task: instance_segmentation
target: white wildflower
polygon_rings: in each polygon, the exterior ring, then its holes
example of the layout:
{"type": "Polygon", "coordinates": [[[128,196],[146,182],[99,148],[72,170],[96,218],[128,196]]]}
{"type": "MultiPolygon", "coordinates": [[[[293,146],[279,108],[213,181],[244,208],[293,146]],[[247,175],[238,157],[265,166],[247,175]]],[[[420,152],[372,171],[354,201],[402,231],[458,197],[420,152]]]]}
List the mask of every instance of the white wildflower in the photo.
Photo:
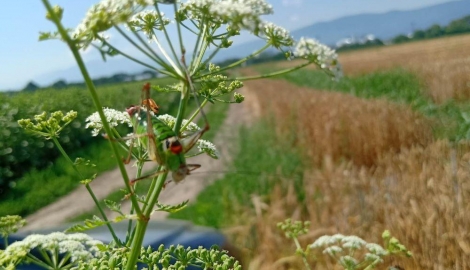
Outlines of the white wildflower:
{"type": "Polygon", "coordinates": [[[379,256],[383,256],[388,255],[388,251],[387,251],[381,246],[377,244],[373,243],[367,243],[365,247],[372,253],[377,255],[379,256]]]}
{"type": "Polygon", "coordinates": [[[213,144],[210,142],[205,140],[199,139],[197,142],[197,147],[200,152],[204,152],[205,153],[211,157],[215,159],[218,159],[220,155],[214,144],[213,144]]]}
{"type": "Polygon", "coordinates": [[[336,234],[332,236],[329,235],[325,235],[320,237],[312,244],[310,246],[312,249],[326,246],[338,243],[343,239],[344,235],[340,234],[336,234]]]}
{"type": "Polygon", "coordinates": [[[55,232],[48,235],[33,234],[28,236],[21,241],[14,242],[3,251],[2,258],[4,263],[7,263],[16,261],[20,261],[24,258],[33,250],[38,249],[51,254],[55,254],[55,256],[67,254],[71,255],[71,260],[74,261],[77,259],[90,259],[96,256],[99,256],[99,252],[96,246],[104,244],[101,241],[95,240],[89,236],[81,233],[75,234],[65,234],[61,232],[55,232]]]}
{"type": "Polygon", "coordinates": [[[341,240],[343,248],[356,249],[358,249],[366,245],[368,243],[359,237],[355,236],[346,236],[341,240]]]}
{"type": "Polygon", "coordinates": [[[383,261],[383,260],[379,255],[368,253],[366,253],[365,256],[365,260],[373,263],[374,264],[382,263],[383,261]]]}
{"type": "Polygon", "coordinates": [[[214,23],[219,24],[228,24],[232,31],[237,32],[237,29],[245,29],[254,32],[258,32],[262,21],[259,16],[263,15],[272,14],[273,10],[272,6],[263,0],[227,0],[223,1],[215,0],[190,0],[181,5],[180,12],[189,18],[194,20],[214,23]]]}
{"type": "Polygon", "coordinates": [[[338,62],[338,57],[335,51],[327,46],[314,39],[306,38],[302,37],[296,45],[293,55],[298,58],[303,58],[310,62],[314,63],[322,69],[326,69],[332,72],[334,76],[340,77],[342,74],[341,67],[338,62]]]}
{"type": "Polygon", "coordinates": [[[170,23],[169,19],[164,17],[164,13],[160,13],[154,10],[145,10],[138,13],[134,14],[128,23],[128,27],[129,27],[131,31],[141,31],[145,33],[149,39],[153,36],[154,30],[162,30],[164,26],[170,23]]]}
{"type": "Polygon", "coordinates": [[[329,247],[325,249],[324,249],[323,253],[328,255],[333,256],[338,253],[340,253],[344,250],[341,247],[334,245],[329,247]]]}
{"type": "Polygon", "coordinates": [[[161,115],[157,116],[157,118],[168,126],[168,127],[173,128],[175,126],[176,122],[176,118],[168,114],[163,114],[165,115],[161,115]]]}
{"type": "Polygon", "coordinates": [[[291,33],[287,30],[270,22],[265,22],[261,25],[263,25],[262,29],[262,33],[265,37],[267,39],[268,43],[272,45],[273,47],[278,48],[285,46],[291,46],[294,44],[294,40],[290,34],[291,33]]]}
{"type": "Polygon", "coordinates": [[[355,267],[358,263],[356,259],[348,255],[344,256],[343,256],[339,259],[339,263],[346,269],[355,269],[355,267]]]}
{"type": "MultiPolygon", "coordinates": [[[[104,113],[107,121],[111,127],[115,127],[121,124],[126,124],[130,127],[133,127],[128,113],[108,108],[103,108],[104,113]]],[[[103,125],[100,117],[97,111],[84,120],[88,122],[84,128],[92,128],[92,136],[97,136],[102,129],[103,129],[103,125]]]]}
{"type": "Polygon", "coordinates": [[[106,31],[115,25],[128,22],[133,14],[145,9],[148,5],[153,5],[155,1],[147,0],[102,0],[102,1],[94,5],[90,8],[82,21],[75,29],[72,34],[72,38],[76,40],[82,48],[86,48],[89,44],[97,38],[99,33],[106,31]]]}
{"type": "MultiPolygon", "coordinates": [[[[166,114],[162,115],[157,116],[157,118],[163,122],[169,127],[172,129],[173,129],[176,123],[176,118],[170,115],[166,114]]],[[[181,132],[191,132],[200,130],[199,126],[192,122],[189,122],[189,125],[187,119],[183,119],[182,122],[182,127],[186,126],[186,128],[181,132]]]]}

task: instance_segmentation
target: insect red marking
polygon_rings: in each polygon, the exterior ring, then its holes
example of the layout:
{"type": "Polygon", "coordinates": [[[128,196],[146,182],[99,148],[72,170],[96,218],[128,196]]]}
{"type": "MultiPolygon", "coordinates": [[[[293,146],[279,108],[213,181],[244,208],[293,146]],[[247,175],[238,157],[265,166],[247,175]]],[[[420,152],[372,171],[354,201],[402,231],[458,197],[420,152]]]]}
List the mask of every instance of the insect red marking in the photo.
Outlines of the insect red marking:
{"type": "Polygon", "coordinates": [[[175,141],[171,143],[170,147],[170,151],[175,154],[179,154],[183,151],[183,147],[179,141],[175,141]]]}

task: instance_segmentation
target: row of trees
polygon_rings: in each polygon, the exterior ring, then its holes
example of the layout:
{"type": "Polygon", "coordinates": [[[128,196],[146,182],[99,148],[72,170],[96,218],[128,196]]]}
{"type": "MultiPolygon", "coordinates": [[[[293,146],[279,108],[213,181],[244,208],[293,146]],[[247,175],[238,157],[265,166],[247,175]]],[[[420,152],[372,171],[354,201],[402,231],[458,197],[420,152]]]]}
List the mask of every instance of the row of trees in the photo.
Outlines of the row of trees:
{"type": "Polygon", "coordinates": [[[381,46],[387,44],[387,43],[396,44],[426,39],[430,39],[445,36],[466,33],[470,33],[470,15],[459,19],[455,20],[450,23],[446,26],[442,26],[435,24],[428,28],[424,30],[417,30],[412,33],[408,35],[399,35],[393,38],[389,42],[385,42],[381,40],[376,38],[372,39],[368,39],[362,42],[344,44],[337,48],[338,51],[342,51],[354,49],[371,47],[376,46],[381,46]]]}
{"type": "Polygon", "coordinates": [[[448,35],[452,35],[470,32],[470,15],[465,17],[457,20],[452,21],[449,25],[445,26],[441,26],[436,24],[433,25],[427,29],[423,30],[418,30],[414,31],[411,35],[407,36],[403,35],[400,35],[391,40],[394,43],[399,43],[417,40],[427,39],[439,37],[448,35]]]}
{"type": "MultiPolygon", "coordinates": [[[[147,70],[140,73],[132,74],[122,73],[118,73],[108,77],[103,77],[95,79],[93,81],[95,85],[101,85],[113,83],[117,83],[135,81],[152,79],[158,77],[157,71],[147,70]]],[[[68,83],[64,80],[59,80],[48,86],[45,88],[61,89],[69,87],[85,87],[85,84],[82,82],[68,83]]],[[[43,88],[37,84],[33,82],[29,82],[21,91],[34,91],[38,89],[43,88]]]]}

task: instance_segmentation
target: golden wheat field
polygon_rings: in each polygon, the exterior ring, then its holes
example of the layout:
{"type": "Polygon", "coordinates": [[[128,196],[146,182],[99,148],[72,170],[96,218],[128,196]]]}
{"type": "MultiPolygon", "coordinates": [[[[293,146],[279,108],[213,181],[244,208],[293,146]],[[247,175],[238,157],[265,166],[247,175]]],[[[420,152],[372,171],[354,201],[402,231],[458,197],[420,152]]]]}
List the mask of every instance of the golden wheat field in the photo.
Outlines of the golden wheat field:
{"type": "MultiPolygon", "coordinates": [[[[258,89],[249,93],[252,111],[261,116],[276,117],[276,135],[282,140],[292,130],[299,131],[296,143],[312,163],[305,171],[304,189],[307,195],[304,203],[298,202],[292,185],[287,181],[275,189],[267,198],[253,197],[254,210],[245,209],[240,213],[242,221],[236,228],[228,231],[240,246],[246,245],[245,239],[256,238],[248,256],[250,261],[249,269],[303,269],[302,260],[293,255],[294,247],[276,228],[276,223],[288,218],[311,221],[310,233],[301,239],[304,245],[311,243],[321,235],[339,233],[346,235],[356,235],[370,242],[381,243],[381,234],[386,228],[413,252],[413,258],[396,258],[385,261],[379,270],[398,265],[404,269],[470,269],[470,144],[465,142],[457,143],[434,139],[429,120],[403,104],[396,104],[383,99],[363,99],[347,94],[300,88],[285,81],[267,80],[247,83],[248,89],[258,89]]],[[[344,53],[339,55],[346,74],[353,75],[391,68],[402,67],[416,73],[423,78],[429,95],[438,103],[449,99],[468,100],[470,96],[470,35],[344,53]]],[[[336,269],[329,260],[314,263],[317,269],[336,269]]]]}
{"type": "Polygon", "coordinates": [[[382,69],[397,67],[409,69],[423,77],[427,85],[428,94],[437,102],[443,102],[451,98],[461,100],[470,98],[470,35],[464,35],[451,37],[410,43],[359,51],[347,52],[340,55],[340,60],[346,74],[360,74],[382,69]]]}

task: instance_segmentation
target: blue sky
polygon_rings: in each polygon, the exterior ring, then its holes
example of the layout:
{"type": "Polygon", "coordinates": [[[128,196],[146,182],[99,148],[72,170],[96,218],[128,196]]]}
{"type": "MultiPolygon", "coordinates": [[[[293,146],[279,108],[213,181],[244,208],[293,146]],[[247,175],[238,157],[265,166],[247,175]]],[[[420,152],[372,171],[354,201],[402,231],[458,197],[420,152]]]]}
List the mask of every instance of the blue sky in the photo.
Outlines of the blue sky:
{"type": "MultiPolygon", "coordinates": [[[[43,31],[49,31],[54,30],[52,24],[44,18],[45,10],[40,0],[17,1],[3,1],[0,11],[0,34],[2,42],[0,42],[0,89],[5,90],[16,89],[24,87],[28,81],[41,75],[50,73],[56,70],[65,69],[75,65],[71,54],[63,43],[58,41],[52,41],[38,42],[38,32],[43,31]]],[[[267,0],[274,6],[275,14],[265,19],[291,30],[322,21],[326,21],[349,15],[364,13],[380,13],[395,10],[409,10],[441,3],[448,2],[450,0],[422,0],[416,1],[402,0],[267,0]]],[[[98,1],[94,0],[50,0],[52,4],[57,4],[65,8],[63,23],[66,27],[74,27],[79,23],[89,7],[98,1]]],[[[95,53],[86,53],[84,60],[89,61],[100,57],[95,53]]],[[[55,80],[60,78],[50,78],[55,80]]]]}

